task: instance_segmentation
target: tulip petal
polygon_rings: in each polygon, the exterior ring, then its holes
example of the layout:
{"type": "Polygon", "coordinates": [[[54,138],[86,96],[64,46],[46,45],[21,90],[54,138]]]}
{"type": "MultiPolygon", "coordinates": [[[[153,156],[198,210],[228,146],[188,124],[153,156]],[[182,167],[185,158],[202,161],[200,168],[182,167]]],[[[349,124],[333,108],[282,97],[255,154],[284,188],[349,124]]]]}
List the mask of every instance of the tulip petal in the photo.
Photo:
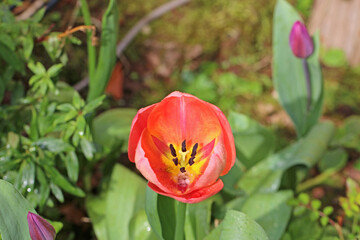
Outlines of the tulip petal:
{"type": "Polygon", "coordinates": [[[29,227],[30,236],[32,240],[53,240],[55,237],[56,233],[54,227],[44,219],[38,215],[30,212],[28,212],[27,219],[29,227]]]}
{"type": "Polygon", "coordinates": [[[192,187],[192,189],[200,189],[211,183],[215,182],[217,180],[224,168],[226,159],[226,154],[224,145],[222,139],[216,144],[216,145],[212,152],[211,156],[206,161],[201,170],[203,174],[200,174],[192,187]]]}
{"type": "Polygon", "coordinates": [[[136,148],[138,144],[139,140],[144,129],[146,128],[149,115],[155,106],[157,104],[153,104],[145,108],[140,109],[133,120],[130,133],[128,147],[128,155],[129,159],[131,162],[135,162],[135,158],[134,160],[136,148]]]}
{"type": "Polygon", "coordinates": [[[174,172],[178,172],[179,168],[173,164],[172,160],[163,155],[155,144],[152,137],[147,129],[145,129],[142,135],[138,146],[136,152],[135,160],[136,166],[139,170],[145,177],[147,179],[159,185],[165,191],[176,191],[177,187],[177,183],[174,178],[174,172]]]}
{"type": "Polygon", "coordinates": [[[224,143],[226,154],[226,164],[221,174],[221,176],[222,176],[228,173],[235,163],[236,155],[236,153],[234,139],[230,125],[222,111],[217,107],[213,105],[212,106],[212,107],[216,113],[220,122],[222,128],[224,143]]]}
{"type": "Polygon", "coordinates": [[[223,187],[223,183],[220,179],[213,184],[203,188],[194,191],[184,195],[175,195],[168,192],[163,191],[154,184],[150,182],[149,181],[148,185],[151,189],[159,194],[164,195],[185,203],[197,203],[202,201],[214,195],[220,191],[223,187]]]}
{"type": "Polygon", "coordinates": [[[152,135],[165,143],[179,145],[185,140],[187,144],[192,145],[196,143],[208,143],[221,134],[221,127],[217,116],[209,107],[210,104],[199,99],[191,95],[175,92],[168,96],[155,106],[148,119],[147,127],[152,135]]]}

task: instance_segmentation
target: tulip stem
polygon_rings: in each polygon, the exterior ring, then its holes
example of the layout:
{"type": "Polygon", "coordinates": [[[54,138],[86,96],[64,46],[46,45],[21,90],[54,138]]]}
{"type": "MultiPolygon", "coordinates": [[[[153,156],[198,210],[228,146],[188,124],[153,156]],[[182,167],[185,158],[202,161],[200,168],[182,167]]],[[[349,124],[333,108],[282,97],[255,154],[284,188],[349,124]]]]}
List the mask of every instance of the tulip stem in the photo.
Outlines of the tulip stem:
{"type": "Polygon", "coordinates": [[[174,240],[183,240],[184,238],[184,229],[186,212],[186,208],[187,204],[182,202],[179,202],[178,200],[177,204],[176,221],[175,233],[174,240]]]}
{"type": "Polygon", "coordinates": [[[306,58],[304,58],[303,61],[303,66],[306,80],[307,98],[307,112],[311,111],[310,110],[312,98],[312,96],[311,81],[309,67],[306,58]]]}

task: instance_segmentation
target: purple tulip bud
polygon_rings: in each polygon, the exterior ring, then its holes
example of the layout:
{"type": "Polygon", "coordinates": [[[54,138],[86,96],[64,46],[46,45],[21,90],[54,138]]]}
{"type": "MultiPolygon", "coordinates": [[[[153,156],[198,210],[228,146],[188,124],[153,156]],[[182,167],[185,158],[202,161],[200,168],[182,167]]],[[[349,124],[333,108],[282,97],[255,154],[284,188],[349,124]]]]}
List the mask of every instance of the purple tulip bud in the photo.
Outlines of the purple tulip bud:
{"type": "Polygon", "coordinates": [[[305,59],[306,58],[310,56],[313,52],[314,48],[312,40],[305,26],[302,22],[298,21],[296,21],[293,25],[290,33],[289,42],[291,49],[293,53],[296,57],[305,59]]]}
{"type": "Polygon", "coordinates": [[[30,235],[32,240],[54,240],[55,238],[56,233],[54,227],[44,219],[38,215],[30,212],[28,212],[27,219],[28,222],[30,235]]]}

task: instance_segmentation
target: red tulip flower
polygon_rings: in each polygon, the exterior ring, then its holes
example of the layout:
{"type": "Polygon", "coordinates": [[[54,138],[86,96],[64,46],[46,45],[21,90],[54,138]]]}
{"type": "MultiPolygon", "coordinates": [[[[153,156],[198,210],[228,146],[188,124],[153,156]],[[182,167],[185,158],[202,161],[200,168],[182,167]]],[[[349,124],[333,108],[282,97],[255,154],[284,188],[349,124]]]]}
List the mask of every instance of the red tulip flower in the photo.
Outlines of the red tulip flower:
{"type": "Polygon", "coordinates": [[[293,53],[296,57],[304,59],[310,56],[313,52],[314,48],[312,40],[305,26],[302,22],[298,21],[296,21],[293,25],[290,33],[289,42],[291,49],[293,53]]]}
{"type": "Polygon", "coordinates": [[[29,227],[30,236],[32,240],[54,240],[55,238],[56,233],[54,227],[44,219],[38,215],[30,212],[28,212],[27,219],[29,227]]]}
{"type": "Polygon", "coordinates": [[[132,123],[129,141],[128,153],[130,161],[135,162],[137,168],[149,182],[148,186],[157,193],[168,196],[185,203],[194,203],[199,202],[219,192],[223,187],[223,183],[218,177],[226,174],[235,163],[235,148],[233,136],[228,121],[220,109],[189,94],[174,91],[160,102],[139,110],[132,123]]]}

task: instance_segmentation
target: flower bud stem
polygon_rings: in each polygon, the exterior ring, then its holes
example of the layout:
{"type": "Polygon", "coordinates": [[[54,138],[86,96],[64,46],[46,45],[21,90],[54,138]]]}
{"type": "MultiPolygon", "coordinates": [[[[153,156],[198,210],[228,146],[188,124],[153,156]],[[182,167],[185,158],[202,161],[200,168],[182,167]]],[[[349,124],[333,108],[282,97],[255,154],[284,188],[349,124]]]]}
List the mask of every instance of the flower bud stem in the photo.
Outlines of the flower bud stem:
{"type": "Polygon", "coordinates": [[[185,222],[186,210],[187,204],[182,202],[177,201],[176,221],[175,231],[174,240],[184,240],[184,228],[185,222]]]}
{"type": "Polygon", "coordinates": [[[304,72],[306,80],[307,98],[307,113],[309,113],[311,105],[312,97],[311,80],[309,68],[306,58],[304,58],[303,60],[302,58],[303,64],[304,72]]]}

